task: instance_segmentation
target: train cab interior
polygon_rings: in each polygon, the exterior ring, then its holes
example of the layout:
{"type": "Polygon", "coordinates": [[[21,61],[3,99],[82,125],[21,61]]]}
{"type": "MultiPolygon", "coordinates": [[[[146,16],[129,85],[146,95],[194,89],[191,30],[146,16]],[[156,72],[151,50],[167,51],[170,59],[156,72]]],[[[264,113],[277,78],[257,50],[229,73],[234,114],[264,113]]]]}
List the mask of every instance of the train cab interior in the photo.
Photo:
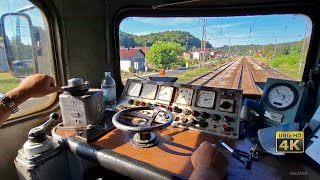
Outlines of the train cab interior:
{"type": "Polygon", "coordinates": [[[216,145],[228,162],[224,179],[320,179],[320,61],[319,1],[315,0],[107,0],[0,0],[0,93],[6,93],[18,86],[21,81],[30,75],[39,73],[49,75],[55,79],[55,84],[62,87],[62,91],[37,98],[30,98],[19,106],[19,111],[12,114],[0,128],[0,179],[175,179],[189,179],[195,169],[191,160],[192,153],[205,141],[216,145]],[[114,81],[114,85],[103,85],[102,80],[111,76],[114,81]]]}

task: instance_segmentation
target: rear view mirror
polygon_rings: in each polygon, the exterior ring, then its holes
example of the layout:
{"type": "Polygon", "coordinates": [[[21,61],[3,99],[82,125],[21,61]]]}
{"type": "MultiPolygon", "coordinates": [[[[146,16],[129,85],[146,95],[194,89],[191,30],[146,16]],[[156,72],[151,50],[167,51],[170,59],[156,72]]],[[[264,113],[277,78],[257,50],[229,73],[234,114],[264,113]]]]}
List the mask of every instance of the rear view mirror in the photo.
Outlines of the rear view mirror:
{"type": "Polygon", "coordinates": [[[33,27],[30,18],[27,14],[23,13],[8,13],[1,16],[1,23],[3,35],[4,44],[7,58],[8,66],[11,73],[14,77],[22,78],[38,72],[38,67],[37,58],[35,52],[36,45],[33,31],[33,27]]]}

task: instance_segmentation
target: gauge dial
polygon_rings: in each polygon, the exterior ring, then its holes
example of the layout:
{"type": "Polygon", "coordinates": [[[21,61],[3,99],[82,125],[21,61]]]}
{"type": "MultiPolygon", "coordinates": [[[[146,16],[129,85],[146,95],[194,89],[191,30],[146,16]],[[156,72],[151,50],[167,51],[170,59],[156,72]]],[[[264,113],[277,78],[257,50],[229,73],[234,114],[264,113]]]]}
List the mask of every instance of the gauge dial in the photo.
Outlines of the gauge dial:
{"type": "Polygon", "coordinates": [[[292,108],[296,103],[298,99],[298,94],[296,89],[292,86],[288,84],[280,83],[279,84],[275,84],[268,89],[266,93],[266,104],[271,108],[275,110],[286,110],[292,108]]]}
{"type": "Polygon", "coordinates": [[[142,90],[141,94],[141,98],[151,99],[155,99],[155,97],[157,90],[157,85],[149,84],[144,84],[142,90]]]}
{"type": "Polygon", "coordinates": [[[131,82],[128,89],[127,94],[129,96],[137,97],[139,96],[142,85],[141,83],[133,82],[131,82]]]}
{"type": "Polygon", "coordinates": [[[209,108],[213,108],[215,99],[215,92],[211,91],[208,91],[200,90],[198,94],[196,105],[199,107],[209,108]]]}
{"type": "Polygon", "coordinates": [[[179,88],[178,95],[177,100],[176,98],[176,103],[187,105],[191,105],[193,93],[194,90],[193,89],[185,88],[179,88]]]}
{"type": "Polygon", "coordinates": [[[163,86],[162,85],[159,91],[158,98],[160,100],[168,101],[171,101],[173,93],[173,87],[163,86]]]}

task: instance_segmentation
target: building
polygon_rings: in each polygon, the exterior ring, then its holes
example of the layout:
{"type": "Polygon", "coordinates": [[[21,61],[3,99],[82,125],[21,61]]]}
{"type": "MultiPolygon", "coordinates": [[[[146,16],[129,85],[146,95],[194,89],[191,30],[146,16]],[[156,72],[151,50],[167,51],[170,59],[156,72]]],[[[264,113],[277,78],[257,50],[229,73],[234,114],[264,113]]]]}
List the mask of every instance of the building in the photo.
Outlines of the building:
{"type": "MultiPolygon", "coordinates": [[[[201,53],[201,48],[196,48],[194,52],[192,53],[193,57],[193,59],[201,60],[200,59],[200,54],[204,53],[202,51],[201,53]]],[[[204,54],[208,54],[212,51],[214,50],[211,48],[205,48],[204,52],[206,53],[204,54]]]]}
{"type": "Polygon", "coordinates": [[[0,45],[0,71],[7,71],[9,70],[7,62],[7,58],[5,49],[3,44],[1,42],[0,45]]]}
{"type": "Polygon", "coordinates": [[[210,58],[216,58],[214,59],[219,58],[223,58],[226,56],[220,51],[222,50],[212,50],[210,53],[210,58]]]}
{"type": "Polygon", "coordinates": [[[125,48],[121,48],[120,51],[120,66],[122,71],[129,71],[129,68],[132,67],[135,69],[140,70],[144,70],[145,68],[145,53],[140,49],[135,48],[133,49],[125,48]]]}
{"type": "Polygon", "coordinates": [[[180,58],[185,59],[193,59],[193,54],[190,52],[183,52],[182,57],[180,58]]]}

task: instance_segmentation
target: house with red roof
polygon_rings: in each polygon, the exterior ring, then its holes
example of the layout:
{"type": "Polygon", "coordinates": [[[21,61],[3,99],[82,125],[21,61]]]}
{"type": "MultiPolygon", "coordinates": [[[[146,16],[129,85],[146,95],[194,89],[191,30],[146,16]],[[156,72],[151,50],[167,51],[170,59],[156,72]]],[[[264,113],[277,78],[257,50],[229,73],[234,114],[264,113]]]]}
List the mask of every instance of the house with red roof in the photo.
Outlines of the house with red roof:
{"type": "Polygon", "coordinates": [[[144,70],[145,68],[145,54],[141,49],[135,48],[131,49],[127,48],[120,48],[120,66],[122,71],[129,71],[129,68],[132,67],[135,69],[140,70],[144,70]]]}
{"type": "Polygon", "coordinates": [[[195,59],[199,60],[200,59],[200,55],[204,53],[206,54],[210,54],[211,50],[212,51],[214,50],[211,48],[205,48],[204,52],[200,49],[202,48],[196,48],[192,54],[193,59],[195,59]]]}

